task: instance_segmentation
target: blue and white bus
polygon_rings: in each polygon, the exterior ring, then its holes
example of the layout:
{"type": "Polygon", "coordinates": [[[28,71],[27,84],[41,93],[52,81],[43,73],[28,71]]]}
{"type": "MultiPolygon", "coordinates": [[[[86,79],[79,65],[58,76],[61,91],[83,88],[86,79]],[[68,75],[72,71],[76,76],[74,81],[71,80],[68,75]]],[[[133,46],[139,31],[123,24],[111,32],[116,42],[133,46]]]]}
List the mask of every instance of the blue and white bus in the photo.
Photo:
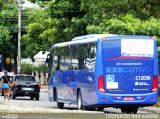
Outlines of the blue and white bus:
{"type": "Polygon", "coordinates": [[[58,43],[52,46],[50,53],[49,64],[49,70],[51,75],[48,82],[49,88],[49,100],[57,102],[57,108],[63,108],[65,104],[76,104],[78,109],[93,109],[102,110],[106,107],[112,107],[121,109],[122,113],[137,113],[139,107],[150,106],[156,104],[158,100],[158,64],[157,45],[155,37],[146,36],[124,35],[125,36],[118,35],[114,35],[92,34],[93,35],[88,35],[77,37],[68,42],[58,43]]]}

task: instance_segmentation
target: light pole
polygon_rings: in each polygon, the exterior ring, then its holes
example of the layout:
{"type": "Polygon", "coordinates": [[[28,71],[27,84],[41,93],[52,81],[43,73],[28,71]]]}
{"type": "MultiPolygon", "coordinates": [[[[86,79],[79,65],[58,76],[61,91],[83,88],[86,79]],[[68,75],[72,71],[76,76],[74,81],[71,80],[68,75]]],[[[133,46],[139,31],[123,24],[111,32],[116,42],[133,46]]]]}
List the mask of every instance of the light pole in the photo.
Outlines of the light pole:
{"type": "Polygon", "coordinates": [[[18,2],[18,51],[17,64],[17,73],[20,74],[21,72],[21,0],[17,0],[18,2]]]}

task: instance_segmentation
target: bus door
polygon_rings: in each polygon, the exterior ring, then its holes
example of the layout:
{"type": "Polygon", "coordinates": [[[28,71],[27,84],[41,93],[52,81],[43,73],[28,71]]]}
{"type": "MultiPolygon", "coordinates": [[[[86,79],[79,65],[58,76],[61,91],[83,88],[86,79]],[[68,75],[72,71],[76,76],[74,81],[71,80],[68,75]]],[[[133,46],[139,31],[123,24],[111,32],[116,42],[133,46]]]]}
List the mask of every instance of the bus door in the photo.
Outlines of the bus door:
{"type": "Polygon", "coordinates": [[[78,73],[80,71],[75,70],[73,71],[72,71],[70,83],[68,84],[69,86],[69,95],[70,93],[69,100],[73,101],[71,102],[76,102],[77,100],[77,96],[76,89],[77,83],[76,82],[78,79],[79,78],[78,73]]]}
{"type": "Polygon", "coordinates": [[[67,71],[63,71],[62,76],[63,92],[63,95],[66,101],[71,99],[72,93],[71,92],[71,88],[70,87],[73,76],[73,71],[71,70],[65,70],[67,71]]]}
{"type": "MultiPolygon", "coordinates": [[[[154,40],[148,39],[121,39],[117,40],[109,40],[103,41],[102,48],[102,58],[105,83],[106,92],[108,93],[115,94],[139,94],[150,93],[153,91],[152,86],[154,78],[155,78],[154,73],[154,40]]],[[[125,99],[121,99],[123,100],[135,100],[135,98],[134,97],[130,98],[121,97],[125,99]]]]}

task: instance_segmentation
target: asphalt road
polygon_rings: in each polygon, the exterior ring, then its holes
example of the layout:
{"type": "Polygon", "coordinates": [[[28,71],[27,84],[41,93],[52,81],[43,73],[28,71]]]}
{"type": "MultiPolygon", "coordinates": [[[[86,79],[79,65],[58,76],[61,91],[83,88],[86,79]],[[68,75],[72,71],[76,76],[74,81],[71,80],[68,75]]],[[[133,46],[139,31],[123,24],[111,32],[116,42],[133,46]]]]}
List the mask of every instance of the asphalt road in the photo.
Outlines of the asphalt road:
{"type": "MultiPolygon", "coordinates": [[[[56,105],[57,104],[53,102],[49,102],[48,98],[48,94],[47,91],[41,91],[40,94],[40,100],[38,101],[34,100],[30,100],[30,97],[15,97],[17,98],[13,100],[9,100],[11,101],[4,103],[6,104],[15,105],[27,107],[35,107],[33,108],[37,107],[49,109],[55,109],[53,108],[57,109],[56,105]]],[[[106,113],[121,113],[121,110],[120,109],[110,108],[105,108],[104,111],[106,113]]],[[[78,111],[76,107],[76,105],[70,105],[66,104],[64,107],[64,111],[65,109],[68,110],[76,110],[78,111]]],[[[138,113],[147,113],[149,112],[142,111],[138,111],[138,113]]],[[[3,98],[1,95],[0,100],[3,100],[3,98]]]]}
{"type": "MultiPolygon", "coordinates": [[[[126,115],[121,114],[121,113],[120,109],[109,108],[105,108],[103,112],[91,111],[80,111],[76,109],[76,105],[65,105],[65,108],[62,110],[58,109],[58,113],[51,113],[45,114],[39,113],[33,114],[31,113],[27,114],[9,115],[5,114],[4,119],[6,118],[5,116],[15,117],[14,119],[50,119],[85,119],[99,119],[114,118],[112,117],[119,118],[134,118],[132,117],[123,117],[126,115]],[[115,117],[115,115],[118,115],[118,117],[115,117]],[[67,113],[65,111],[66,109],[67,113]],[[121,116],[122,115],[124,116],[121,116]]],[[[14,100],[11,100],[7,102],[5,102],[5,105],[9,105],[22,106],[25,108],[30,107],[36,108],[45,109],[57,110],[56,105],[56,103],[48,101],[48,95],[47,91],[41,91],[40,94],[40,100],[38,101],[34,100],[30,100],[30,98],[28,97],[18,97],[14,100]]],[[[143,115],[152,114],[154,113],[149,113],[145,111],[138,111],[138,113],[136,118],[140,118],[143,115]],[[140,115],[142,115],[141,116],[137,116],[140,115]]],[[[3,98],[1,95],[0,98],[1,102],[3,99],[3,98]]],[[[4,115],[0,116],[0,117],[4,117],[2,116],[4,115]]],[[[8,119],[10,119],[9,117],[8,119]]]]}

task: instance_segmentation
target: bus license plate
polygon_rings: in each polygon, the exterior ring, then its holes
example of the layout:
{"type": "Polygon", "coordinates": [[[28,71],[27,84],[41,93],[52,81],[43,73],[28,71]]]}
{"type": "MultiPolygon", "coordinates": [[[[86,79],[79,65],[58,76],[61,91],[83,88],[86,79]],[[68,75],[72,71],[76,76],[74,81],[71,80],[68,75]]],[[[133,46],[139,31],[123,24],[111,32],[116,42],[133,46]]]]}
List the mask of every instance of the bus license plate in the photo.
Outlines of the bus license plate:
{"type": "Polygon", "coordinates": [[[124,101],[133,101],[135,99],[132,97],[124,97],[124,101]]]}

